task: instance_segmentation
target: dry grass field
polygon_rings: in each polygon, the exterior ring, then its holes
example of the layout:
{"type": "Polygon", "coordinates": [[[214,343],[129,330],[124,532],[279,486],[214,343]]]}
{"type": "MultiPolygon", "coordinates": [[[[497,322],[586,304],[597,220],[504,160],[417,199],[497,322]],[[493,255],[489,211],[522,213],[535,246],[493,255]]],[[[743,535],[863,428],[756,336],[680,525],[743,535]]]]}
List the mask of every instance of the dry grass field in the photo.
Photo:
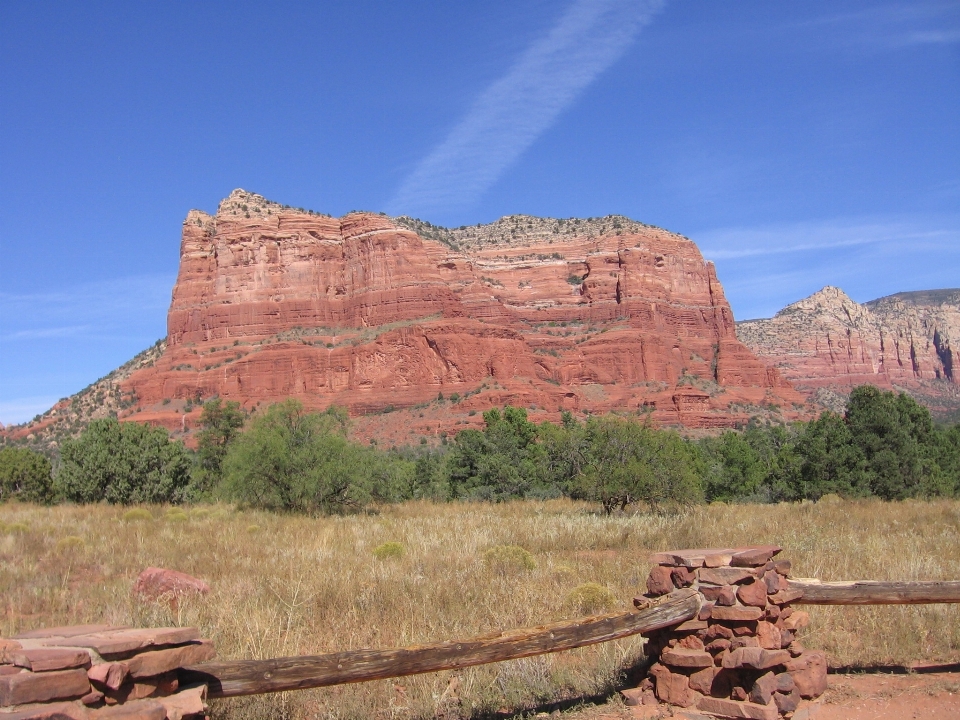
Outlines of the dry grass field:
{"type": "MultiPolygon", "coordinates": [[[[261,658],[452,639],[629,606],[631,598],[643,589],[650,551],[672,548],[773,542],[782,545],[798,576],[838,579],[960,579],[960,502],[830,502],[760,506],[710,505],[666,515],[640,513],[605,517],[592,507],[565,500],[494,505],[407,503],[356,516],[317,518],[239,511],[228,506],[205,506],[192,509],[0,505],[0,634],[7,635],[40,626],[84,622],[198,625],[216,644],[221,658],[261,658]],[[178,609],[133,601],[129,591],[138,572],[150,565],[177,569],[207,580],[213,592],[178,609]],[[586,582],[603,587],[576,592],[586,582]],[[521,546],[527,554],[498,546],[521,546]]],[[[215,718],[366,718],[497,717],[554,700],[610,693],[628,667],[642,661],[640,638],[564,653],[453,672],[215,703],[215,718]]],[[[960,661],[960,606],[918,606],[874,608],[814,608],[804,643],[827,650],[833,665],[870,665],[918,661],[960,661]]]]}

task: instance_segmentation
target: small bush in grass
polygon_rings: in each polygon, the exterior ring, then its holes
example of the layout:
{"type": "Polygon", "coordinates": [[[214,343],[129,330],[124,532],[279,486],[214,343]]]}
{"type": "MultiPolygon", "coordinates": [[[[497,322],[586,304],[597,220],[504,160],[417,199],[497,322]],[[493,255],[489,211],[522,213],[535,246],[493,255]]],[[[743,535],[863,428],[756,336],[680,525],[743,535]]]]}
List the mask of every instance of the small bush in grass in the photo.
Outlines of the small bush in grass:
{"type": "Polygon", "coordinates": [[[81,538],[77,536],[66,536],[57,541],[56,548],[57,553],[62,554],[78,553],[85,548],[85,541],[81,538]]]}
{"type": "Polygon", "coordinates": [[[572,590],[565,598],[565,606],[576,612],[584,614],[592,614],[608,610],[616,604],[616,597],[609,589],[595,582],[589,582],[580,585],[572,590]]]}
{"type": "Polygon", "coordinates": [[[818,503],[827,504],[831,505],[834,504],[838,504],[843,502],[842,498],[836,493],[828,493],[819,498],[818,503]]]}
{"type": "Polygon", "coordinates": [[[398,558],[403,556],[405,552],[405,547],[401,542],[391,541],[382,544],[373,549],[373,553],[375,557],[381,560],[392,558],[398,558]]]}
{"type": "Polygon", "coordinates": [[[260,526],[255,524],[251,524],[246,528],[246,532],[250,534],[254,534],[260,531],[260,526]]]}
{"type": "Polygon", "coordinates": [[[29,530],[28,524],[21,522],[15,522],[6,526],[5,532],[9,534],[23,534],[29,530]]]}
{"type": "Polygon", "coordinates": [[[487,566],[502,571],[533,570],[536,566],[536,561],[530,552],[520,546],[512,545],[499,545],[491,548],[484,552],[483,558],[487,566]]]}
{"type": "Polygon", "coordinates": [[[211,513],[208,508],[196,507],[198,508],[192,508],[189,512],[190,517],[197,519],[203,519],[208,517],[211,513]]]}
{"type": "Polygon", "coordinates": [[[151,521],[153,518],[152,514],[147,510],[143,508],[134,508],[123,513],[122,519],[127,522],[151,521]]]}
{"type": "Polygon", "coordinates": [[[180,508],[170,508],[166,514],[166,520],[172,522],[183,522],[188,520],[190,516],[180,508]]]}

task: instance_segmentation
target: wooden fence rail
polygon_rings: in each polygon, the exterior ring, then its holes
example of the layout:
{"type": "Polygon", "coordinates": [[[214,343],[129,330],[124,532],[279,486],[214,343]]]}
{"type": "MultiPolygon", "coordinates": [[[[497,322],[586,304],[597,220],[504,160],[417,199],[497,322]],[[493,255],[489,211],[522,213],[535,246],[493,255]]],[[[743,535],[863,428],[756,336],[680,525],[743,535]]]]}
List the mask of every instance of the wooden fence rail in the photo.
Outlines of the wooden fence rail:
{"type": "Polygon", "coordinates": [[[789,579],[789,588],[803,591],[803,596],[792,602],[796,604],[841,605],[910,604],[943,603],[960,603],[960,581],[927,581],[905,582],[883,581],[858,581],[824,582],[814,579],[789,579]]]}
{"type": "MultiPolygon", "coordinates": [[[[453,669],[566,650],[648,632],[680,623],[697,617],[703,598],[695,589],[679,590],[656,601],[653,606],[630,612],[595,616],[467,639],[385,650],[357,650],[313,656],[302,656],[262,660],[241,660],[200,663],[180,670],[180,684],[203,682],[208,685],[210,697],[219,698],[329,686],[453,669]]],[[[790,579],[789,588],[804,592],[795,604],[844,605],[942,603],[960,603],[960,581],[906,582],[857,581],[824,583],[814,579],[790,579]]]]}
{"type": "Polygon", "coordinates": [[[201,663],[180,670],[180,683],[207,682],[210,698],[220,698],[327,686],[453,669],[560,651],[613,640],[670,626],[697,617],[703,597],[693,589],[673,592],[651,608],[623,613],[602,615],[467,639],[386,650],[358,650],[314,656],[304,656],[262,660],[243,660],[201,663]]]}

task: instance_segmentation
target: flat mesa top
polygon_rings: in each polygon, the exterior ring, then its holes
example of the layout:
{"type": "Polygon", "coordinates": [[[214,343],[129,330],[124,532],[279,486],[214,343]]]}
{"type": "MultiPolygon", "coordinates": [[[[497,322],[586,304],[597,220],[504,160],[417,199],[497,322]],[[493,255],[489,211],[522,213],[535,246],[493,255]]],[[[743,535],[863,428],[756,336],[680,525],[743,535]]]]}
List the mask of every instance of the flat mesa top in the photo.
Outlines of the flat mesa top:
{"type": "Polygon", "coordinates": [[[654,564],[688,568],[733,566],[734,567],[753,567],[764,565],[783,549],[779,546],[773,545],[755,545],[749,546],[671,550],[655,553],[649,557],[649,561],[654,564]]]}

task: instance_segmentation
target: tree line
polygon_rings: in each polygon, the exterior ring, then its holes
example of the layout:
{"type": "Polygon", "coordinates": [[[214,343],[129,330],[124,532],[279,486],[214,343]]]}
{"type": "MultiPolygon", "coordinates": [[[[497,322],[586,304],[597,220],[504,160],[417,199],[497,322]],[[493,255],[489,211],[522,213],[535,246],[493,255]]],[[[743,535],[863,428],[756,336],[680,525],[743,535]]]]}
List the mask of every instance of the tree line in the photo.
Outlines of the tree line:
{"type": "Polygon", "coordinates": [[[811,422],[770,426],[754,419],[745,429],[694,440],[634,417],[611,415],[580,420],[565,412],[560,423],[531,423],[524,409],[509,406],[484,412],[484,429],[467,429],[439,447],[381,449],[349,441],[347,411],[333,406],[323,412],[306,412],[298,401],[287,400],[249,417],[237,403],[215,399],[204,404],[195,452],[171,439],[165,429],[108,419],[93,421],[80,436],[62,443],[55,469],[48,458],[27,449],[8,447],[0,450],[0,502],[13,498],[34,502],[178,503],[222,499],[269,510],[323,513],[351,511],[368,505],[423,497],[437,501],[569,497],[597,502],[608,512],[637,502],[653,507],[708,502],[766,502],[815,500],[829,493],[849,498],[878,497],[887,500],[934,497],[960,497],[960,425],[938,426],[913,398],[864,385],[852,391],[844,414],[825,412],[811,422]]]}

